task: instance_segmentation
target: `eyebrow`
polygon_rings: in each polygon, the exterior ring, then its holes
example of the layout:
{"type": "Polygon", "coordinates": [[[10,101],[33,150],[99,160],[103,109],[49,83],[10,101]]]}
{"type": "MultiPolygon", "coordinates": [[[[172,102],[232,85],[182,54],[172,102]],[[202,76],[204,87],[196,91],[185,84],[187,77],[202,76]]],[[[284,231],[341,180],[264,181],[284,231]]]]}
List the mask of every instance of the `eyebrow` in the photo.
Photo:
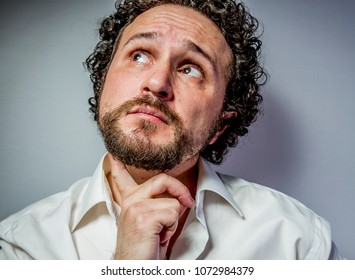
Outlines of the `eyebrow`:
{"type": "MultiPolygon", "coordinates": [[[[210,55],[199,46],[197,44],[190,40],[184,40],[183,42],[186,46],[189,49],[193,52],[194,52],[201,55],[206,59],[207,59],[214,69],[215,69],[215,65],[214,61],[210,55]]],[[[123,47],[133,42],[134,41],[143,39],[148,40],[152,40],[157,39],[161,35],[157,32],[141,32],[143,33],[138,33],[134,35],[130,38],[128,40],[124,45],[123,47]]]]}
{"type": "Polygon", "coordinates": [[[130,38],[128,40],[124,45],[123,47],[124,47],[129,44],[133,42],[134,41],[142,39],[147,39],[147,40],[151,39],[155,39],[159,37],[159,34],[156,32],[144,32],[142,33],[138,33],[134,35],[130,38]]]}
{"type": "Polygon", "coordinates": [[[201,55],[207,59],[209,61],[213,68],[215,68],[215,63],[214,65],[213,60],[210,55],[206,52],[200,47],[192,41],[190,40],[185,41],[185,42],[188,48],[192,50],[192,51],[201,55]]]}

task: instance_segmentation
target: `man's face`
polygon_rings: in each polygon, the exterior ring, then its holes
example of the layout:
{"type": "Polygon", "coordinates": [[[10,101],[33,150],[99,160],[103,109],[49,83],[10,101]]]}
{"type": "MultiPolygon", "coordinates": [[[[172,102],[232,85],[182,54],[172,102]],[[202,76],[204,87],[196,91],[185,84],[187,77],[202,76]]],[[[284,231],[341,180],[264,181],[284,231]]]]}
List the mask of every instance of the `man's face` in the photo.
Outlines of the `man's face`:
{"type": "Polygon", "coordinates": [[[214,141],[219,128],[216,124],[221,114],[227,81],[227,70],[232,60],[232,53],[222,34],[212,21],[192,9],[174,5],[163,5],[151,9],[138,16],[123,32],[107,74],[99,105],[99,125],[108,151],[125,164],[148,170],[169,170],[189,159],[197,158],[201,149],[214,141]]]}

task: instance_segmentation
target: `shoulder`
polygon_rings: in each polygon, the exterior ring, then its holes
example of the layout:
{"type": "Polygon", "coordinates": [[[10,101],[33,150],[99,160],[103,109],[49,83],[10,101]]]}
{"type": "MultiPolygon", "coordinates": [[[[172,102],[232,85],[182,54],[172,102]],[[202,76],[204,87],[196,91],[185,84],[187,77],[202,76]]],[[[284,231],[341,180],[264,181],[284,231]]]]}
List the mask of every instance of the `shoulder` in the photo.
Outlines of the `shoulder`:
{"type": "Polygon", "coordinates": [[[80,201],[83,194],[88,184],[89,178],[84,178],[74,183],[68,190],[52,195],[34,203],[30,205],[18,212],[10,216],[6,219],[0,223],[4,226],[9,226],[11,229],[11,225],[29,220],[33,219],[30,217],[36,217],[36,220],[44,219],[49,216],[61,209],[65,210],[70,212],[76,205],[77,202],[80,201]]]}
{"type": "Polygon", "coordinates": [[[282,210],[283,215],[301,215],[302,217],[315,216],[314,212],[299,201],[277,190],[265,186],[228,175],[218,174],[225,186],[240,206],[244,212],[248,212],[250,207],[254,211],[267,211],[273,213],[276,211],[282,210]]]}
{"type": "Polygon", "coordinates": [[[329,256],[332,244],[331,237],[331,230],[328,222],[323,218],[307,207],[299,201],[285,194],[271,188],[228,175],[218,174],[218,175],[242,211],[246,221],[248,223],[262,227],[271,229],[271,235],[288,235],[287,240],[294,242],[294,246],[298,246],[299,252],[303,252],[297,257],[314,259],[319,258],[326,258],[329,256]]]}
{"type": "Polygon", "coordinates": [[[26,251],[31,257],[42,256],[38,258],[46,258],[43,252],[48,252],[53,243],[57,243],[61,240],[67,238],[65,237],[70,231],[71,224],[73,221],[73,214],[77,206],[79,205],[88,184],[89,178],[85,178],[74,183],[67,191],[58,193],[34,203],[20,211],[8,217],[0,223],[0,243],[4,251],[7,247],[7,253],[12,258],[17,254],[22,256],[26,251]],[[22,251],[21,255],[18,251],[22,251]]]}

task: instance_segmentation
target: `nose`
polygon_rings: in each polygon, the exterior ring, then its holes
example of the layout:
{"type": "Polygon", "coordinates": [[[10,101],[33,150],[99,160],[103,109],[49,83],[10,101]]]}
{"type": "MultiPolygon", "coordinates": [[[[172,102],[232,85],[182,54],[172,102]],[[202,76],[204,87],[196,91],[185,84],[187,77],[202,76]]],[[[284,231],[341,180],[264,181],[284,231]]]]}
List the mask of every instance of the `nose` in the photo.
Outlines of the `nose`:
{"type": "Polygon", "coordinates": [[[157,64],[150,68],[147,72],[141,85],[141,93],[144,94],[150,93],[163,100],[168,101],[172,99],[173,97],[172,80],[169,67],[163,66],[157,64]]]}

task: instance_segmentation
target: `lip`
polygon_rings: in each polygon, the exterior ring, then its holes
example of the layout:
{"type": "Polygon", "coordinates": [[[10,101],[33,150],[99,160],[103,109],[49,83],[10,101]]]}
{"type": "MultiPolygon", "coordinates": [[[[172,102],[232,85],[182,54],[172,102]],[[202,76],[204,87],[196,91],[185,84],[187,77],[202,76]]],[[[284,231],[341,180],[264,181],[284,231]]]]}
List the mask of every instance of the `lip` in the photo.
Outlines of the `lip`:
{"type": "Polygon", "coordinates": [[[166,124],[168,124],[167,120],[163,113],[162,113],[158,110],[150,107],[144,106],[140,106],[130,111],[128,114],[140,114],[145,115],[148,117],[150,116],[155,118],[166,124]]]}

